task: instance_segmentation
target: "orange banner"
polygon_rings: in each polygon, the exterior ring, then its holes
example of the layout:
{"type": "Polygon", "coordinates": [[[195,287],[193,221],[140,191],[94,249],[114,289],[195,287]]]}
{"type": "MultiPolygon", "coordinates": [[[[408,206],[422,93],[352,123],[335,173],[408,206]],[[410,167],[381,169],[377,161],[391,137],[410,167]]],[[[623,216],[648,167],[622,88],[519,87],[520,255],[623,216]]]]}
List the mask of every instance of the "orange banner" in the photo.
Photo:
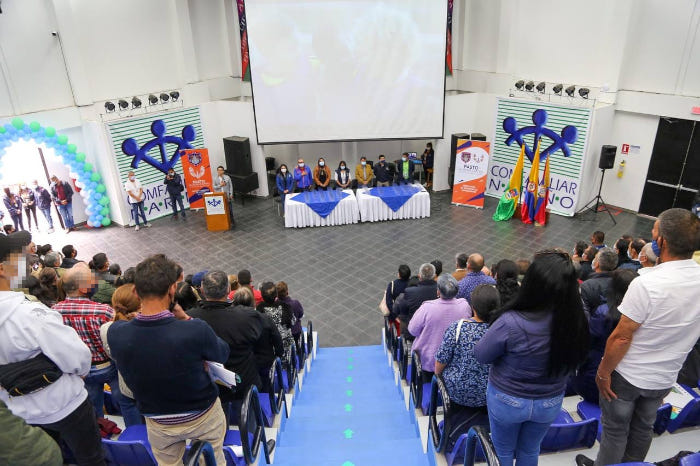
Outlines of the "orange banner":
{"type": "Polygon", "coordinates": [[[189,203],[191,208],[195,209],[200,208],[204,208],[204,194],[213,191],[213,183],[212,181],[208,149],[189,149],[180,151],[181,161],[183,169],[185,184],[189,203]]]}
{"type": "Polygon", "coordinates": [[[479,208],[483,208],[489,162],[490,143],[483,141],[474,141],[459,139],[457,144],[452,202],[453,204],[469,206],[479,208]]]}

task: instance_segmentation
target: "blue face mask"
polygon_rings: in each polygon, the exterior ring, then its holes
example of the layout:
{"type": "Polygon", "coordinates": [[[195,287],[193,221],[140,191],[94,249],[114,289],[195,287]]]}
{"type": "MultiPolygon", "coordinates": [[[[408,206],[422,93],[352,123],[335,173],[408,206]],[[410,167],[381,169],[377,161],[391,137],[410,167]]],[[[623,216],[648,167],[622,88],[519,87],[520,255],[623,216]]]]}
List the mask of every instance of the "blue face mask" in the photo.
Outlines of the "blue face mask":
{"type": "Polygon", "coordinates": [[[651,246],[652,250],[657,257],[660,257],[661,250],[658,244],[656,239],[654,239],[653,241],[652,239],[651,246]]]}

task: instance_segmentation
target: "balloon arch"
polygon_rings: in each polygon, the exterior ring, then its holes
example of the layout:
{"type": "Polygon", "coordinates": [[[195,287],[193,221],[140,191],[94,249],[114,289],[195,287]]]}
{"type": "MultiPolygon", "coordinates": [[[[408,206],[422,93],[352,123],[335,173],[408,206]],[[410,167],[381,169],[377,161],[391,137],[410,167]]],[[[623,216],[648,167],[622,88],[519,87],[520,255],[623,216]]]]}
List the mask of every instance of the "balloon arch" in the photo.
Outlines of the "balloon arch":
{"type": "MultiPolygon", "coordinates": [[[[22,139],[44,145],[49,148],[54,149],[55,153],[69,169],[70,178],[75,179],[75,184],[79,189],[86,207],[85,212],[88,217],[87,225],[97,228],[111,225],[109,199],[106,194],[106,188],[102,181],[102,177],[92,164],[86,161],[85,153],[77,152],[77,145],[68,143],[68,137],[57,133],[53,127],[43,127],[36,121],[27,124],[20,118],[14,118],[10,123],[0,127],[0,168],[2,164],[2,158],[9,147],[15,142],[22,139]]],[[[0,170],[0,180],[3,174],[0,170]]]]}

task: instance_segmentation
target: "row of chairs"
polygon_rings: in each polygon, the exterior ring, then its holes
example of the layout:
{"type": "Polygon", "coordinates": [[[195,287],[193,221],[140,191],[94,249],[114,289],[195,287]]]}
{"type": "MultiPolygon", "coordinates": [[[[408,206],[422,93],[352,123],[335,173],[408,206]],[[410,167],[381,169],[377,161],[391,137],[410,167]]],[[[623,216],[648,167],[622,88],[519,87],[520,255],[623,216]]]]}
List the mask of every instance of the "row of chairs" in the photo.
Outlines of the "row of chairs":
{"type": "MultiPolygon", "coordinates": [[[[265,428],[276,427],[278,432],[283,430],[289,414],[288,396],[292,402],[302,386],[301,378],[310,371],[314,352],[313,323],[309,321],[299,345],[292,345],[283,360],[277,357],[269,373],[269,393],[262,393],[254,386],[250,387],[243,400],[238,419],[238,429],[228,429],[224,441],[224,452],[227,464],[239,466],[256,464],[261,447],[267,464],[271,463],[271,453],[268,449],[265,428]]],[[[148,440],[146,426],[142,424],[129,426],[119,435],[118,439],[102,439],[107,464],[134,466],[153,466],[157,465],[148,440]]],[[[207,460],[211,446],[204,442],[194,442],[188,446],[183,463],[195,465],[200,456],[209,464],[207,460]]],[[[107,391],[105,409],[108,414],[120,414],[107,391]]]]}

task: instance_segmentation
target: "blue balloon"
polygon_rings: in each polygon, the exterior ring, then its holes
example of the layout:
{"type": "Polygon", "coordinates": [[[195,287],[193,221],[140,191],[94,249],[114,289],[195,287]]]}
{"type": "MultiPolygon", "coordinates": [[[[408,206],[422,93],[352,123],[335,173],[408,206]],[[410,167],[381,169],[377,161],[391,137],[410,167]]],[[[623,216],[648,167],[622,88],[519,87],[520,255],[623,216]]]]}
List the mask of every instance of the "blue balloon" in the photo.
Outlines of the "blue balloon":
{"type": "Polygon", "coordinates": [[[95,193],[92,195],[92,199],[96,200],[94,201],[98,201],[104,196],[100,193],[95,193]]]}
{"type": "Polygon", "coordinates": [[[5,124],[4,127],[5,127],[7,132],[10,133],[14,133],[16,130],[14,126],[9,123],[7,124],[5,124]]]}
{"type": "Polygon", "coordinates": [[[103,218],[104,217],[100,214],[99,214],[97,215],[96,216],[96,221],[100,223],[101,225],[101,222],[103,218]]]}
{"type": "MultiPolygon", "coordinates": [[[[95,190],[97,186],[98,183],[93,181],[88,181],[87,184],[91,190],[95,190]]],[[[89,180],[89,177],[88,178],[89,180]]]]}

